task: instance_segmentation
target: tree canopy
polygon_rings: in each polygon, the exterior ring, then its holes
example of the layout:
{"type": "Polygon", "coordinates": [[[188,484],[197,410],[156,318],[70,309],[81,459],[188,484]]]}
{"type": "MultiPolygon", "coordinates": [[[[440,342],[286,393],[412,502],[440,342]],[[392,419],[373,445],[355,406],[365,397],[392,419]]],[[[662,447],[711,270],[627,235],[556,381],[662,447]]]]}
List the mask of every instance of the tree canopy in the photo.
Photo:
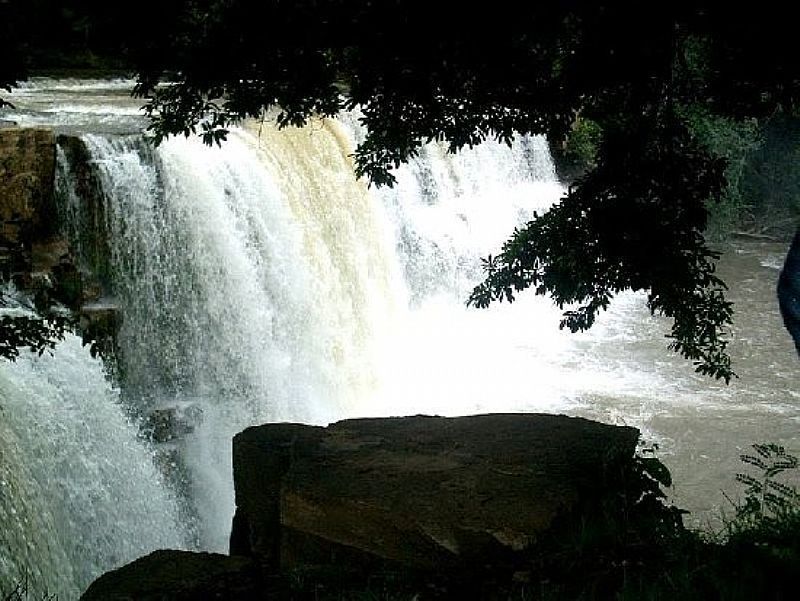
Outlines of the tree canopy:
{"type": "Polygon", "coordinates": [[[342,110],[358,108],[368,135],[355,151],[356,172],[377,186],[394,184],[392,169],[416,155],[427,141],[441,141],[453,152],[492,139],[509,142],[521,134],[544,134],[557,144],[569,137],[577,118],[592,120],[601,132],[593,167],[571,186],[561,202],[512,234],[497,256],[485,258],[486,279],[471,294],[468,303],[483,308],[495,301],[511,301],[526,288],[550,297],[565,310],[562,325],[574,331],[588,328],[617,292],[628,289],[647,291],[650,311],[673,318],[670,346],[695,363],[697,371],[728,381],[733,375],[726,348],[732,309],[714,266],[718,257],[704,238],[709,206],[719,199],[725,184],[725,158],[714,153],[692,127],[692,115],[702,112],[741,121],[795,110],[800,93],[800,64],[796,61],[795,26],[786,8],[744,7],[707,1],[658,3],[577,0],[543,3],[496,2],[488,7],[442,0],[434,7],[418,0],[263,0],[175,0],[168,2],[141,1],[136,13],[150,15],[144,27],[125,25],[118,40],[137,76],[136,94],[144,99],[156,143],[168,135],[198,133],[208,144],[223,142],[231,125],[277,107],[280,126],[303,125],[314,115],[334,116],[342,110]]]}

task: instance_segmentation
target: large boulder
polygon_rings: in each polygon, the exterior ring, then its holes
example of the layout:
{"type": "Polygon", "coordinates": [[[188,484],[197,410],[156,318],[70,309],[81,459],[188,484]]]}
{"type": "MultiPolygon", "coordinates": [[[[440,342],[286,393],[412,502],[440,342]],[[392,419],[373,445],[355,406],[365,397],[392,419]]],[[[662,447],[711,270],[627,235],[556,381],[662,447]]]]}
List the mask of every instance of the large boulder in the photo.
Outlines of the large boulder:
{"type": "Polygon", "coordinates": [[[263,579],[253,561],[243,557],[233,557],[217,554],[170,550],[159,550],[122,567],[106,573],[93,582],[81,597],[82,601],[253,601],[271,598],[269,583],[263,579]]]}
{"type": "Polygon", "coordinates": [[[231,554],[256,557],[269,571],[286,571],[309,565],[359,566],[369,570],[381,567],[430,571],[479,567],[527,549],[551,528],[557,519],[601,496],[607,474],[633,455],[638,437],[636,428],[611,426],[580,418],[538,414],[499,414],[452,418],[418,416],[402,418],[346,420],[324,428],[293,424],[270,424],[247,429],[234,438],[233,453],[236,511],[231,538],[231,554]]]}
{"type": "Polygon", "coordinates": [[[0,134],[0,218],[5,222],[15,219],[34,220],[36,225],[43,225],[42,218],[43,209],[52,208],[52,201],[55,161],[55,136],[51,130],[30,128],[4,128],[0,134]]]}

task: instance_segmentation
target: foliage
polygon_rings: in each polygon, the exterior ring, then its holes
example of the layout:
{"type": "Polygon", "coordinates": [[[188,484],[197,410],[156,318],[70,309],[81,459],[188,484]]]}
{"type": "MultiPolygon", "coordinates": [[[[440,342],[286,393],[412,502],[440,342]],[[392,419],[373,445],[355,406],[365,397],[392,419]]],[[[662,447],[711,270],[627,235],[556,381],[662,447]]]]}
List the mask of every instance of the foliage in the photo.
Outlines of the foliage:
{"type": "Polygon", "coordinates": [[[63,340],[65,331],[70,327],[69,319],[61,315],[55,314],[50,314],[44,317],[18,316],[6,316],[0,317],[0,358],[15,360],[19,355],[21,348],[27,347],[31,351],[41,355],[46,351],[52,351],[59,340],[63,340]]]}
{"type": "Polygon", "coordinates": [[[656,600],[673,599],[705,601],[709,599],[746,601],[752,599],[785,600],[796,596],[796,578],[800,562],[800,505],[795,488],[778,484],[776,478],[780,473],[797,467],[797,459],[775,444],[752,445],[757,453],[742,455],[742,460],[759,471],[757,479],[743,473],[736,478],[747,487],[745,501],[737,507],[737,515],[728,527],[728,536],[721,541],[709,540],[706,535],[684,529],[681,519],[684,512],[666,503],[662,487],[670,487],[671,481],[668,470],[655,456],[656,448],[644,446],[628,466],[618,473],[622,478],[612,478],[614,493],[608,497],[593,521],[583,521],[577,530],[561,532],[541,552],[538,567],[527,585],[515,585],[508,594],[495,598],[541,600],[583,599],[656,600]]]}
{"type": "MultiPolygon", "coordinates": [[[[62,306],[48,291],[40,290],[31,306],[13,308],[4,314],[0,313],[0,359],[15,360],[19,357],[21,349],[26,349],[41,356],[46,352],[51,354],[59,342],[63,340],[66,333],[80,333],[84,345],[88,345],[91,357],[102,357],[109,376],[114,377],[118,375],[115,342],[116,323],[113,316],[105,319],[88,320],[80,326],[78,316],[62,306]]],[[[0,311],[17,304],[11,301],[0,291],[0,311]]]]}
{"type": "MultiPolygon", "coordinates": [[[[559,305],[580,304],[563,315],[566,328],[587,328],[621,289],[647,290],[650,310],[673,318],[670,347],[692,360],[699,371],[727,381],[734,375],[725,348],[731,312],[704,236],[709,204],[740,201],[724,196],[724,180],[738,178],[737,154],[727,166],[709,151],[710,142],[686,124],[689,108],[709,123],[738,122],[792,110],[800,96],[800,63],[795,61],[794,22],[788,7],[752,11],[706,1],[690,3],[575,2],[539,3],[499,2],[486,11],[445,0],[436,11],[417,1],[313,0],[252,2],[247,0],[142,0],[135,12],[94,0],[84,6],[71,0],[62,5],[74,12],[54,37],[75,46],[82,14],[87,17],[83,47],[100,53],[116,44],[137,70],[136,94],[145,100],[153,139],[197,133],[209,145],[223,142],[231,126],[243,118],[262,117],[274,109],[279,126],[302,126],[314,115],[329,116],[358,107],[367,135],[354,154],[356,172],[377,186],[394,184],[393,168],[417,155],[425,142],[438,141],[454,152],[492,138],[508,143],[519,134],[546,134],[555,146],[572,143],[580,155],[598,143],[592,169],[574,185],[561,204],[514,233],[498,259],[487,260],[487,280],[474,291],[470,303],[482,307],[501,299],[510,301],[525,288],[551,296],[559,305]],[[577,117],[604,132],[601,141],[590,131],[569,136],[577,117]]],[[[48,42],[41,34],[30,46],[48,42]]]]}
{"type": "Polygon", "coordinates": [[[589,168],[594,165],[600,142],[602,132],[600,126],[595,122],[591,120],[578,117],[569,134],[566,140],[565,149],[565,154],[568,159],[572,159],[577,163],[585,165],[589,168]]]}
{"type": "MultiPolygon", "coordinates": [[[[673,318],[670,347],[693,361],[698,371],[728,381],[734,375],[725,348],[731,313],[722,282],[713,274],[716,255],[705,246],[706,206],[721,199],[726,175],[732,179],[741,167],[712,157],[702,139],[685,125],[684,107],[700,107],[708,114],[728,119],[757,118],[798,100],[798,70],[790,48],[793,35],[775,12],[755,28],[752,14],[704,3],[646,6],[633,3],[503,3],[487,13],[447,5],[436,16],[419,3],[334,2],[254,3],[232,0],[189,5],[176,15],[170,39],[154,38],[139,59],[137,94],[145,98],[154,138],[197,131],[207,143],[220,143],[238,119],[259,116],[278,106],[278,125],[303,125],[314,114],[329,116],[359,106],[368,134],[355,153],[356,172],[378,186],[393,184],[392,169],[417,154],[424,142],[441,141],[453,152],[491,138],[508,142],[517,134],[547,134],[556,145],[567,138],[577,114],[603,130],[593,169],[577,182],[560,204],[513,234],[498,258],[487,259],[487,280],[474,291],[469,303],[483,308],[495,300],[511,300],[525,288],[551,296],[559,305],[580,304],[566,311],[562,325],[574,330],[588,328],[617,292],[626,289],[647,290],[650,310],[673,318]],[[226,53],[217,51],[225,39],[226,53]]],[[[572,138],[586,152],[597,137],[588,132],[584,139],[572,138]]]]}
{"type": "Polygon", "coordinates": [[[578,116],[573,124],[562,145],[550,146],[558,175],[561,180],[572,183],[596,165],[596,161],[598,150],[602,137],[602,128],[594,121],[578,116]]]}
{"type": "Polygon", "coordinates": [[[627,512],[628,516],[636,516],[637,528],[646,533],[653,540],[671,540],[684,536],[683,516],[688,512],[668,503],[668,498],[664,490],[672,487],[672,477],[668,468],[657,456],[658,444],[645,444],[641,442],[639,450],[633,459],[626,478],[626,498],[633,508],[627,512]]]}
{"type": "Polygon", "coordinates": [[[683,527],[683,516],[686,512],[669,503],[665,492],[672,484],[670,472],[656,456],[657,445],[640,444],[640,448],[634,457],[621,465],[608,465],[603,489],[594,491],[600,498],[593,497],[587,505],[578,509],[574,517],[564,519],[561,528],[557,526],[549,538],[536,546],[532,564],[531,582],[540,582],[541,598],[565,599],[570,598],[613,598],[618,591],[624,590],[633,575],[647,573],[668,561],[676,547],[680,549],[691,534],[683,527]]]}
{"type": "Polygon", "coordinates": [[[775,477],[788,470],[798,469],[798,458],[786,452],[785,447],[772,443],[752,444],[755,454],[741,454],[740,458],[742,462],[753,467],[758,471],[756,476],[746,473],[736,473],[736,480],[745,486],[745,497],[743,502],[735,504],[736,509],[735,518],[727,523],[727,531],[730,538],[739,542],[743,539],[774,544],[790,532],[794,537],[795,553],[800,560],[800,494],[795,487],[780,481],[775,477]]]}
{"type": "Polygon", "coordinates": [[[742,196],[747,199],[748,210],[744,217],[742,225],[744,229],[757,233],[789,238],[800,220],[800,170],[796,169],[800,161],[800,116],[780,112],[767,120],[762,129],[763,142],[751,154],[741,181],[742,196]]]}
{"type": "Polygon", "coordinates": [[[685,117],[694,135],[712,156],[723,158],[726,164],[724,173],[725,183],[719,201],[714,206],[709,207],[710,217],[707,229],[707,235],[711,240],[719,241],[723,240],[744,221],[752,209],[753,199],[743,191],[743,181],[751,159],[762,143],[761,128],[758,122],[754,119],[738,121],[731,118],[711,113],[707,108],[700,106],[691,106],[686,109],[685,117]]]}
{"type": "Polygon", "coordinates": [[[0,359],[15,360],[20,354],[20,350],[26,348],[31,352],[41,355],[54,349],[57,343],[63,339],[66,333],[75,329],[75,317],[58,307],[55,301],[46,290],[41,290],[32,298],[20,303],[16,293],[10,293],[6,290],[0,290],[0,359]]]}
{"type": "Polygon", "coordinates": [[[497,257],[485,260],[486,280],[473,291],[469,303],[482,308],[494,301],[512,301],[520,291],[531,288],[540,294],[549,294],[560,308],[579,303],[565,312],[560,326],[576,332],[592,326],[599,310],[606,308],[615,294],[625,289],[648,290],[649,310],[674,318],[670,346],[695,362],[697,371],[729,381],[733,374],[725,350],[727,343],[722,334],[731,322],[732,307],[724,298],[724,283],[714,274],[716,254],[706,248],[702,232],[706,222],[705,198],[719,194],[723,165],[699,147],[676,117],[671,122],[620,134],[606,132],[597,167],[585,175],[579,186],[571,188],[562,202],[515,233],[497,257]],[[629,173],[638,173],[641,177],[631,178],[629,173]]]}
{"type": "MultiPolygon", "coordinates": [[[[682,109],[682,116],[691,134],[710,155],[725,160],[724,183],[718,202],[706,202],[709,215],[704,235],[713,242],[724,242],[734,231],[741,230],[759,233],[784,226],[783,233],[797,221],[793,218],[800,214],[800,185],[791,182],[797,172],[794,167],[800,157],[800,137],[792,136],[792,120],[782,117],[771,118],[764,124],[755,119],[738,120],[713,113],[705,105],[691,105],[682,109]],[[793,139],[798,141],[797,147],[788,147],[793,139]],[[771,142],[768,148],[761,150],[767,139],[771,142]]],[[[565,181],[574,182],[594,166],[603,131],[595,121],[578,117],[563,145],[551,148],[559,175],[565,181]]]]}

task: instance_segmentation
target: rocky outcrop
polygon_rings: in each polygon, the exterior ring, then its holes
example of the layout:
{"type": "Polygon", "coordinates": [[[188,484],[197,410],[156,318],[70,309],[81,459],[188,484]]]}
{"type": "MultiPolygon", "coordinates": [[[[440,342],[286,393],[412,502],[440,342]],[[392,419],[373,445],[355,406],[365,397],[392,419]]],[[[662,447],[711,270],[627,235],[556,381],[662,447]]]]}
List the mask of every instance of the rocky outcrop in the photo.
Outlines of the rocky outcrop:
{"type": "Polygon", "coordinates": [[[105,233],[101,196],[84,143],[75,136],[59,136],[57,140],[51,130],[13,127],[0,129],[0,281],[11,281],[32,300],[39,311],[46,312],[58,303],[70,309],[86,343],[91,343],[93,353],[110,358],[114,353],[116,332],[120,322],[118,312],[112,303],[97,304],[99,299],[108,295],[108,243],[105,233]],[[94,225],[79,242],[81,259],[64,234],[55,197],[56,145],[66,155],[70,178],[74,179],[81,222],[94,225]]]}
{"type": "Polygon", "coordinates": [[[82,596],[80,601],[207,601],[214,600],[237,601],[253,601],[273,598],[270,594],[269,582],[262,578],[254,562],[246,558],[207,553],[196,553],[185,551],[163,550],[152,553],[118,569],[105,574],[93,582],[82,596]]]}
{"type": "Polygon", "coordinates": [[[577,417],[529,415],[486,415],[456,418],[424,417],[344,420],[325,428],[292,424],[271,424],[248,429],[236,436],[233,443],[236,510],[231,538],[231,554],[255,557],[270,571],[290,570],[299,566],[326,565],[399,568],[426,571],[479,566],[519,552],[534,544],[559,518],[578,506],[591,507],[591,497],[604,494],[605,474],[633,455],[639,432],[634,428],[609,426],[577,417]]]}
{"type": "MultiPolygon", "coordinates": [[[[21,289],[40,299],[39,306],[48,306],[52,300],[77,311],[84,303],[96,300],[101,295],[101,289],[93,274],[79,269],[74,251],[61,231],[55,197],[55,175],[56,139],[51,129],[9,128],[0,130],[0,274],[3,280],[11,280],[21,289]]],[[[80,146],[80,139],[61,136],[58,140],[69,148],[80,146]]]]}
{"type": "Polygon", "coordinates": [[[172,442],[183,438],[194,431],[195,427],[201,423],[203,418],[202,409],[197,405],[191,405],[185,408],[169,407],[153,409],[148,415],[143,426],[143,430],[151,440],[157,443],[163,443],[172,442]]]}
{"type": "MultiPolygon", "coordinates": [[[[247,429],[234,438],[234,476],[237,507],[231,537],[231,556],[161,550],[98,578],[83,595],[83,601],[157,600],[162,601],[220,599],[360,598],[376,582],[413,595],[425,590],[434,598],[488,598],[473,586],[493,586],[507,582],[529,582],[539,554],[573,527],[586,528],[594,513],[599,514],[626,496],[618,476],[631,466],[638,434],[635,428],[605,425],[585,419],[541,414],[504,414],[451,418],[418,416],[403,418],[345,420],[325,428],[295,424],[271,424],[247,429]]],[[[177,416],[168,410],[154,417],[153,427],[169,438],[177,416]]]]}
{"type": "Polygon", "coordinates": [[[55,223],[54,192],[55,138],[51,130],[39,129],[4,128],[0,132],[0,269],[5,280],[14,277],[30,280],[34,272],[40,272],[59,262],[61,258],[55,223]]]}

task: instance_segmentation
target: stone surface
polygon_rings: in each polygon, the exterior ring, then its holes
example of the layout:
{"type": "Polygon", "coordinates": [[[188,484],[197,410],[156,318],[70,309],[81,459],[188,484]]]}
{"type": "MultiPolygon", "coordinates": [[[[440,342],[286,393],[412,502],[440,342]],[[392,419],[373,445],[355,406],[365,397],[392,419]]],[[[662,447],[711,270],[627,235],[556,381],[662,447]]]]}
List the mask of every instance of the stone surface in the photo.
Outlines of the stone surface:
{"type": "Polygon", "coordinates": [[[52,207],[52,202],[55,160],[55,138],[52,131],[45,129],[17,128],[5,128],[0,133],[0,218],[5,222],[16,220],[34,220],[36,225],[44,225],[43,211],[52,207]]]}
{"type": "Polygon", "coordinates": [[[515,553],[536,542],[557,518],[601,492],[605,471],[633,455],[639,432],[635,428],[610,426],[579,418],[537,414],[515,415],[506,414],[454,418],[424,417],[346,420],[325,428],[292,424],[272,424],[250,428],[235,436],[233,448],[234,476],[237,506],[231,538],[231,554],[255,556],[272,572],[306,565],[361,565],[368,568],[380,566],[433,570],[484,564],[488,559],[515,553]]]}
{"type": "MultiPolygon", "coordinates": [[[[112,303],[108,302],[99,304],[91,302],[86,304],[82,304],[78,313],[78,326],[84,344],[89,344],[93,356],[98,355],[107,360],[107,365],[113,369],[117,368],[116,359],[118,352],[116,344],[117,336],[122,320],[122,315],[119,309],[112,303]]],[[[80,289],[82,301],[98,289],[86,286],[86,280],[80,279],[82,285],[80,289]]]]}
{"type": "Polygon", "coordinates": [[[43,129],[5,128],[0,130],[0,268],[5,279],[19,273],[28,273],[32,272],[31,255],[33,242],[47,242],[56,237],[54,199],[55,139],[52,131],[43,129]]]}
{"type": "Polygon", "coordinates": [[[0,130],[0,281],[13,281],[16,287],[33,298],[38,309],[45,311],[54,305],[61,304],[72,310],[79,322],[84,342],[92,344],[92,352],[108,357],[112,356],[119,319],[116,309],[98,308],[97,300],[107,296],[109,264],[109,255],[102,196],[85,144],[76,136],[55,136],[51,130],[31,128],[7,128],[0,130]],[[81,224],[89,224],[78,243],[81,250],[81,261],[62,232],[55,197],[56,144],[67,158],[69,177],[75,184],[76,203],[71,209],[81,224]]]}
{"type": "Polygon", "coordinates": [[[242,557],[233,557],[217,554],[170,550],[160,550],[152,553],[116,570],[108,572],[93,582],[81,597],[81,601],[253,601],[271,598],[267,583],[260,575],[253,561],[242,557]]]}
{"type": "Polygon", "coordinates": [[[3,280],[13,280],[18,287],[42,299],[44,305],[48,298],[75,309],[88,300],[84,283],[87,277],[77,269],[75,256],[69,244],[59,231],[58,214],[54,196],[56,139],[52,131],[45,129],[23,128],[11,128],[0,131],[0,269],[3,280]]]}
{"type": "Polygon", "coordinates": [[[149,437],[153,442],[160,443],[165,443],[181,439],[194,431],[194,423],[183,414],[178,412],[177,408],[173,407],[152,410],[146,418],[143,427],[143,433],[149,437]]]}
{"type": "Polygon", "coordinates": [[[5,279],[13,278],[21,288],[37,289],[43,285],[51,287],[48,293],[56,300],[76,310],[82,303],[94,301],[101,296],[106,286],[109,253],[104,224],[103,205],[88,153],[83,142],[75,136],[59,136],[57,141],[68,160],[69,176],[75,184],[81,223],[91,224],[80,243],[87,266],[79,266],[74,251],[60,231],[59,216],[54,196],[56,139],[51,130],[28,128],[12,128],[0,130],[0,265],[5,279]]]}

